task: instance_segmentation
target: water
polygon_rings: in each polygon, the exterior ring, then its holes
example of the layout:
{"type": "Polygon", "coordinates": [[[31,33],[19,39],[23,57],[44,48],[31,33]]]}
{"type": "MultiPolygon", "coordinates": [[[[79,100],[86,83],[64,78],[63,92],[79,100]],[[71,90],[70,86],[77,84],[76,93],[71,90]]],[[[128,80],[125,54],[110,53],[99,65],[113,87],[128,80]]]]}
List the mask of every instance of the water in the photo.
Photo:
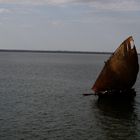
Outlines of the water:
{"type": "Polygon", "coordinates": [[[135,83],[136,97],[131,101],[122,101],[98,100],[98,97],[94,96],[87,96],[85,97],[81,94],[91,92],[90,89],[103,65],[104,62],[110,55],[84,54],[70,54],[24,53],[20,53],[0,52],[0,140],[73,140],[126,140],[136,140],[140,139],[140,83],[139,74],[136,84],[135,83]]]}

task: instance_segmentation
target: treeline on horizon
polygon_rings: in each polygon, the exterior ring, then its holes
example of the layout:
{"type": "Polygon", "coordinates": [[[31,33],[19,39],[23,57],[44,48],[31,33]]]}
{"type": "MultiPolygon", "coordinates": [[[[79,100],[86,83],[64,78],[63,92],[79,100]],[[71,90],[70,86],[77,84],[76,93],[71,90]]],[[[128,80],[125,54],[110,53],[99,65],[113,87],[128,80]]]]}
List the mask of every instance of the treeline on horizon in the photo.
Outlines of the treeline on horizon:
{"type": "MultiPolygon", "coordinates": [[[[68,51],[54,50],[24,50],[10,49],[0,49],[0,52],[25,52],[40,53],[64,53],[79,54],[111,54],[114,52],[102,52],[90,51],[92,52],[88,51],[68,51]]],[[[140,53],[137,54],[140,55],[140,53]]]]}
{"type": "Polygon", "coordinates": [[[53,50],[23,50],[9,49],[0,49],[0,52],[25,52],[40,53],[73,53],[77,54],[75,53],[80,54],[111,54],[114,52],[97,52],[91,51],[93,52],[87,51],[67,51],[55,50],[57,51],[53,50]]]}

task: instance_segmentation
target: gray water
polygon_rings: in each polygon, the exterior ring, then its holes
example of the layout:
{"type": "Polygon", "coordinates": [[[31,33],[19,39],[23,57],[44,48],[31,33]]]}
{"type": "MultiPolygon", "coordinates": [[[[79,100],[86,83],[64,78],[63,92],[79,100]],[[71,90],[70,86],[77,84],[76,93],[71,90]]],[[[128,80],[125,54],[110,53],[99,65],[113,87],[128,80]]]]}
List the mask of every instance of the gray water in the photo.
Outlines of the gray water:
{"type": "Polygon", "coordinates": [[[120,101],[98,100],[98,96],[88,96],[84,97],[82,93],[91,93],[90,89],[95,81],[105,61],[110,55],[88,54],[80,54],[34,53],[26,53],[0,52],[0,140],[126,140],[136,140],[140,139],[140,82],[139,75],[136,83],[134,87],[137,94],[133,101],[125,101],[127,100],[120,101]]]}

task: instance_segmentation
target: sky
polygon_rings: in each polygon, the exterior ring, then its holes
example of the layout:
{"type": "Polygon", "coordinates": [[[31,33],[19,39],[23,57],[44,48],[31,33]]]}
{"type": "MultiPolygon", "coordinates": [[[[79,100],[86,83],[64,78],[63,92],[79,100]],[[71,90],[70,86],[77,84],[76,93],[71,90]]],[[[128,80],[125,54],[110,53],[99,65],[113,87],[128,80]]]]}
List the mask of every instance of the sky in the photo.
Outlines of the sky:
{"type": "Polygon", "coordinates": [[[0,0],[0,49],[14,49],[37,50],[57,50],[80,51],[96,51],[105,52],[103,51],[112,52],[119,46],[121,42],[129,36],[132,35],[134,39],[137,50],[140,52],[140,0],[0,0]]]}

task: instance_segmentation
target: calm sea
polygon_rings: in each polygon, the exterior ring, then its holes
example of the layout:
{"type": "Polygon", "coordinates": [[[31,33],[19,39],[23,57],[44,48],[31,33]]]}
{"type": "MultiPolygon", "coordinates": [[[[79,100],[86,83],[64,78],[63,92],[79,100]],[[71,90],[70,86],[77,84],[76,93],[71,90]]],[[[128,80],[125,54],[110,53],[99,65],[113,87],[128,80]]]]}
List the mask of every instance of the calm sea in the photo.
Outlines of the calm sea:
{"type": "Polygon", "coordinates": [[[97,96],[88,96],[84,97],[82,94],[91,92],[90,88],[91,88],[104,64],[104,62],[110,55],[88,54],[74,54],[40,53],[28,53],[0,52],[0,140],[127,140],[140,140],[140,80],[139,75],[136,83],[134,87],[137,94],[133,101],[128,101],[124,100],[120,102],[119,100],[113,101],[101,100],[99,101],[97,96]]]}

